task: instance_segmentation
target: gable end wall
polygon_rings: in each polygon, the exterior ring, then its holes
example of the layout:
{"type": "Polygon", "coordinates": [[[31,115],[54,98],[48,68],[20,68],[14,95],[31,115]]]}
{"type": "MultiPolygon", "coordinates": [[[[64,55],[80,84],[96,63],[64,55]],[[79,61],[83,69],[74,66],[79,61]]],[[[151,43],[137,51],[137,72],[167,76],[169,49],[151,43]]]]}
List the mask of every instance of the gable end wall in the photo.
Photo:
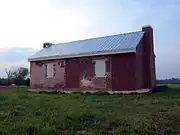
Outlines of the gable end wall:
{"type": "Polygon", "coordinates": [[[145,27],[147,28],[143,28],[144,34],[143,38],[142,39],[136,49],[136,76],[137,88],[139,89],[154,88],[156,85],[156,77],[155,60],[154,46],[153,35],[153,29],[150,27],[145,27]]]}

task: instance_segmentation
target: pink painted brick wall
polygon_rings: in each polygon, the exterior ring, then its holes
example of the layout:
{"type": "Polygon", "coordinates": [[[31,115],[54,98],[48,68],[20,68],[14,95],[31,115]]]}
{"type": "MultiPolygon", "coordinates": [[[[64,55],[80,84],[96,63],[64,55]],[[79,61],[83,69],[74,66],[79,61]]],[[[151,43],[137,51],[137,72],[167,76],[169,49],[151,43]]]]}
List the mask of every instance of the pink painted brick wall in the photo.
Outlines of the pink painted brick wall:
{"type": "Polygon", "coordinates": [[[36,87],[36,88],[38,87],[43,88],[41,87],[46,88],[51,88],[64,87],[61,85],[64,85],[65,81],[65,68],[60,66],[58,63],[61,61],[57,60],[54,60],[56,61],[43,61],[41,65],[37,64],[37,62],[31,62],[30,72],[31,82],[31,87],[36,87]],[[48,64],[46,63],[51,63],[55,64],[55,76],[52,78],[46,78],[45,73],[45,64],[48,64]]]}

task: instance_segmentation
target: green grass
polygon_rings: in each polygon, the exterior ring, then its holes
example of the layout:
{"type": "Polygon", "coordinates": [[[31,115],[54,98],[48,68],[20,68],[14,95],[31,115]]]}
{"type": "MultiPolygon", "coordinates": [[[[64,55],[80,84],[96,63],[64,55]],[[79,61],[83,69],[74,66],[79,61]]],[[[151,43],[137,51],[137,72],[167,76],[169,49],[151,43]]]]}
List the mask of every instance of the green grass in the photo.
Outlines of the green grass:
{"type": "Polygon", "coordinates": [[[180,88],[172,88],[168,92],[152,94],[142,94],[120,95],[96,94],[82,94],[78,93],[68,94],[30,93],[22,89],[0,93],[0,134],[9,135],[9,134],[18,135],[32,135],[38,134],[42,135],[71,134],[76,134],[79,132],[86,135],[113,135],[126,134],[139,135],[158,134],[162,135],[167,134],[169,135],[174,134],[180,134],[180,88]]]}

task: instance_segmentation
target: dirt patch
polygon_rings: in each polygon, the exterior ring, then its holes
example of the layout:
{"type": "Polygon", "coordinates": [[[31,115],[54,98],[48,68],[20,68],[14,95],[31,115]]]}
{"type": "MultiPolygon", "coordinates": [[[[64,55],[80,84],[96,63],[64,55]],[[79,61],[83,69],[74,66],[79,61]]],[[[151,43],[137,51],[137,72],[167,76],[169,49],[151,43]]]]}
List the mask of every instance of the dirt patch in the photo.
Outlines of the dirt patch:
{"type": "Polygon", "coordinates": [[[3,91],[8,90],[13,88],[10,86],[6,86],[0,85],[0,91],[3,91]]]}
{"type": "Polygon", "coordinates": [[[14,88],[10,87],[4,86],[0,86],[0,92],[5,92],[10,91],[14,88]]]}
{"type": "Polygon", "coordinates": [[[26,86],[10,86],[0,85],[0,92],[4,92],[13,90],[14,89],[22,88],[26,88],[26,86]]]}

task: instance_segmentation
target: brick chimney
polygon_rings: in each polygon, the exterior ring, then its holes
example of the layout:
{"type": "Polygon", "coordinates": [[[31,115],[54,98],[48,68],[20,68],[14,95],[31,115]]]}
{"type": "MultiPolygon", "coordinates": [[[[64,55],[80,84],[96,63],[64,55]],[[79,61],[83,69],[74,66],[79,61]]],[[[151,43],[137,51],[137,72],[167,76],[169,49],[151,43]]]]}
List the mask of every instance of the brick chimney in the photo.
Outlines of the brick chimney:
{"type": "Polygon", "coordinates": [[[144,73],[144,82],[145,88],[152,88],[156,86],[156,77],[155,64],[155,60],[154,45],[153,32],[153,28],[149,25],[141,27],[143,32],[144,32],[143,45],[143,55],[144,59],[143,57],[144,73]]]}
{"type": "Polygon", "coordinates": [[[46,42],[47,43],[43,43],[43,48],[46,48],[52,45],[52,43],[46,42]]]}
{"type": "MultiPolygon", "coordinates": [[[[150,50],[153,51],[154,54],[154,45],[153,40],[154,42],[153,35],[153,28],[149,25],[144,26],[142,28],[142,32],[143,30],[145,38],[147,45],[148,45],[150,50]]],[[[146,47],[147,47],[147,46],[146,45],[146,47]]]]}

